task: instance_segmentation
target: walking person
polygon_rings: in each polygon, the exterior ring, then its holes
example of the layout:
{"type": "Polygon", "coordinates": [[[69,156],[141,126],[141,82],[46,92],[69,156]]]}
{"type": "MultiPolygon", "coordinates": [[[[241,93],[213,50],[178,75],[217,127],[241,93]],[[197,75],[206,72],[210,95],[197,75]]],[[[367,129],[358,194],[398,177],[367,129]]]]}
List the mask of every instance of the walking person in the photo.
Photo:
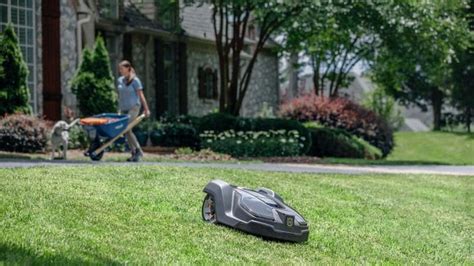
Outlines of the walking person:
{"type": "MultiPolygon", "coordinates": [[[[124,60],[119,65],[119,72],[121,76],[118,80],[119,106],[120,113],[129,115],[129,123],[135,119],[139,114],[142,106],[143,106],[143,110],[146,117],[150,117],[150,112],[143,91],[143,87],[139,78],[137,77],[134,69],[129,61],[124,60]]],[[[126,161],[137,162],[143,157],[143,152],[137,139],[132,130],[131,130],[125,134],[131,151],[131,157],[126,161]]]]}

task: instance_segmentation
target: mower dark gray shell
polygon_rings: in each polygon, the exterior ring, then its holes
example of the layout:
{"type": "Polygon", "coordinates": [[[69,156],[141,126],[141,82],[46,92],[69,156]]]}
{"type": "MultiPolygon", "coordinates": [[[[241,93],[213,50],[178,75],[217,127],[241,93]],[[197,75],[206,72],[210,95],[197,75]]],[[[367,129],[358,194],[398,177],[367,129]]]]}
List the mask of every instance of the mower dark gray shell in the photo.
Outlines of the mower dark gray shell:
{"type": "Polygon", "coordinates": [[[303,242],[308,239],[309,229],[307,224],[303,217],[290,207],[285,204],[280,196],[269,189],[261,188],[254,190],[234,186],[220,180],[213,180],[207,184],[203,191],[208,194],[204,200],[202,209],[203,219],[209,222],[222,224],[256,235],[266,238],[295,242],[303,242]]]}

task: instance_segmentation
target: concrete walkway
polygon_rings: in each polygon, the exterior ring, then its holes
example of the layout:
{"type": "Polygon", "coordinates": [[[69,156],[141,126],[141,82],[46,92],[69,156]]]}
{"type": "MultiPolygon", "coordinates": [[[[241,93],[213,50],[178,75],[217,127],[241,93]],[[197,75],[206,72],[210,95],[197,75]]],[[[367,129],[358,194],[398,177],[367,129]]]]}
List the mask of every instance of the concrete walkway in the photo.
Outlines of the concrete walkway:
{"type": "MultiPolygon", "coordinates": [[[[474,166],[441,166],[437,165],[433,166],[356,166],[330,165],[321,165],[277,163],[218,163],[156,162],[140,162],[138,165],[149,165],[164,166],[183,167],[206,168],[206,167],[224,169],[234,169],[283,172],[302,173],[325,173],[348,174],[369,174],[373,173],[386,174],[425,174],[474,176],[474,166]]],[[[0,168],[30,167],[47,166],[91,166],[130,165],[136,165],[136,163],[116,162],[99,162],[77,161],[44,161],[0,160],[0,168]]]]}

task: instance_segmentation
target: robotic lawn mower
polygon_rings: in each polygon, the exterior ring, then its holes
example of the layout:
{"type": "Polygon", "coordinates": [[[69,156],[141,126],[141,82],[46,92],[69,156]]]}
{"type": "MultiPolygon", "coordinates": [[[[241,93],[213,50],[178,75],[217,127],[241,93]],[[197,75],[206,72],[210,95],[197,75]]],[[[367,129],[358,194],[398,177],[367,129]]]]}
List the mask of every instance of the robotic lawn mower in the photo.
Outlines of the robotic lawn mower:
{"type": "Polygon", "coordinates": [[[213,180],[207,184],[203,191],[207,194],[204,199],[202,207],[202,217],[205,222],[223,224],[249,233],[271,239],[295,242],[303,242],[308,239],[309,229],[307,224],[303,217],[290,207],[284,203],[283,199],[277,194],[271,190],[266,188],[259,188],[255,190],[234,186],[220,180],[213,180]]]}

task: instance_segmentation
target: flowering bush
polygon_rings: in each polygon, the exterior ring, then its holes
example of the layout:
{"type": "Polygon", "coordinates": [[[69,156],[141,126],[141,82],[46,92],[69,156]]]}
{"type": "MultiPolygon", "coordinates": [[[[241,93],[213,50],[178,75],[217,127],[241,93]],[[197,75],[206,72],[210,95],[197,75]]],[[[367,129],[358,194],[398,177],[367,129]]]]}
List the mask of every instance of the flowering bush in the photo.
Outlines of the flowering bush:
{"type": "Polygon", "coordinates": [[[284,117],[298,120],[303,122],[310,121],[315,121],[327,127],[337,128],[342,129],[365,140],[382,151],[384,157],[388,155],[393,148],[394,144],[392,130],[384,120],[379,117],[373,112],[345,98],[339,98],[331,99],[320,97],[313,95],[306,95],[291,101],[282,105],[280,109],[280,114],[284,117]]]}
{"type": "Polygon", "coordinates": [[[304,149],[305,136],[301,136],[297,130],[290,130],[248,131],[238,131],[230,130],[218,133],[211,130],[202,132],[200,135],[202,142],[201,146],[204,148],[208,148],[216,152],[228,154],[234,157],[259,157],[282,156],[294,156],[301,155],[304,149]]]}
{"type": "Polygon", "coordinates": [[[27,115],[17,114],[1,117],[0,124],[0,150],[12,152],[38,152],[45,151],[48,141],[49,131],[52,125],[43,119],[27,115]]]}
{"type": "Polygon", "coordinates": [[[284,119],[258,118],[247,118],[237,117],[221,113],[214,113],[201,118],[197,126],[199,132],[203,133],[206,131],[213,131],[214,133],[218,133],[231,130],[238,132],[240,131],[245,132],[254,132],[265,131],[265,132],[282,130],[291,131],[297,131],[304,139],[303,144],[304,146],[300,154],[305,154],[311,146],[311,138],[308,130],[299,122],[294,120],[284,119]]]}

